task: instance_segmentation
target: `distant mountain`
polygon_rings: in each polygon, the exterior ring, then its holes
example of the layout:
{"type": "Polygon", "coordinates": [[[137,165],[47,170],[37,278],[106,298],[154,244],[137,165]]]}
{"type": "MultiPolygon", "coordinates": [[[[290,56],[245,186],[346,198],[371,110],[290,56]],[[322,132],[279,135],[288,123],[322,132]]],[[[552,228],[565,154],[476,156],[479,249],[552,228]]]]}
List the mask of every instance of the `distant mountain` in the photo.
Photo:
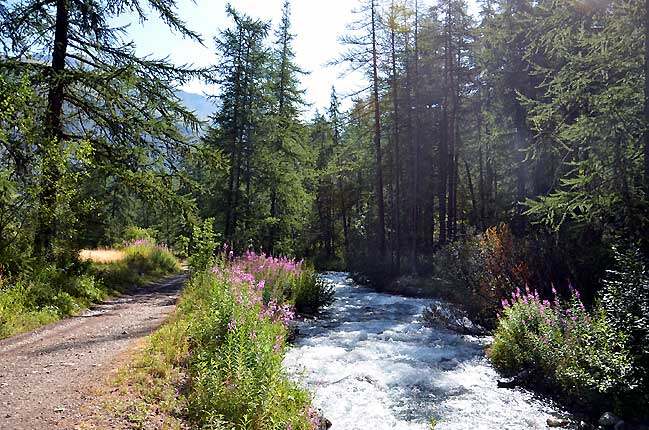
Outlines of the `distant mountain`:
{"type": "Polygon", "coordinates": [[[194,111],[199,120],[207,120],[211,114],[215,111],[215,105],[211,102],[203,95],[177,90],[176,93],[186,107],[191,111],[194,111]]]}

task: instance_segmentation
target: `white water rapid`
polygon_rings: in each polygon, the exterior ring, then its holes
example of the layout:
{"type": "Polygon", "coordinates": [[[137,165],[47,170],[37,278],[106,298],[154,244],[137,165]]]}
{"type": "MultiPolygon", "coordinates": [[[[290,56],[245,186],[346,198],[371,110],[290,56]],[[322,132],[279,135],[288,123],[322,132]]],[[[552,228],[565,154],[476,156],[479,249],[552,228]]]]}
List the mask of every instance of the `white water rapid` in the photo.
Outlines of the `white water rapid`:
{"type": "Polygon", "coordinates": [[[321,276],[335,286],[336,300],[323,319],[303,321],[299,327],[300,333],[294,347],[290,348],[284,362],[286,369],[315,394],[314,403],[333,424],[332,430],[430,429],[430,417],[437,419],[436,430],[453,429],[515,430],[547,428],[546,421],[549,417],[566,416],[565,412],[548,400],[539,398],[526,390],[497,388],[498,375],[485,358],[484,350],[489,339],[458,335],[447,330],[427,327],[421,322],[422,312],[431,301],[377,293],[354,284],[345,273],[328,272],[321,276]]]}

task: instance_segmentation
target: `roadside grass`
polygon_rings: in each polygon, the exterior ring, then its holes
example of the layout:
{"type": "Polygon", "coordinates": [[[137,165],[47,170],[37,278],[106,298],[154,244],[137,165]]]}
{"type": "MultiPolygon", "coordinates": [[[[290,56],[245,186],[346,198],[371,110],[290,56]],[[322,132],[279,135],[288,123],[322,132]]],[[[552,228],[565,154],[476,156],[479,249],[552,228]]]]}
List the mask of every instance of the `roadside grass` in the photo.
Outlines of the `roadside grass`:
{"type": "MultiPolygon", "coordinates": [[[[168,332],[178,319],[175,313],[168,323],[128,352],[127,356],[120,361],[125,362],[109,379],[107,384],[94,388],[90,394],[92,399],[82,412],[85,418],[76,428],[83,430],[108,428],[115,429],[151,430],[155,429],[176,430],[187,430],[191,428],[187,419],[187,399],[184,388],[187,384],[188,378],[186,370],[182,365],[167,354],[170,350],[185,351],[185,360],[187,356],[186,339],[176,337],[168,332]]],[[[180,361],[180,354],[173,354],[180,361]]]]}
{"type": "MultiPolygon", "coordinates": [[[[83,428],[101,428],[101,423],[110,422],[114,428],[153,429],[244,429],[267,430],[275,429],[314,430],[320,427],[320,417],[311,405],[311,395],[288,378],[282,367],[297,289],[322,288],[304,280],[313,276],[312,269],[302,267],[301,263],[290,260],[248,254],[238,259],[222,259],[211,269],[197,273],[188,281],[176,311],[162,327],[152,334],[130,362],[120,369],[98,401],[101,405],[83,428]]],[[[309,298],[318,295],[309,292],[309,298]]]]}
{"type": "Polygon", "coordinates": [[[85,424],[93,424],[95,428],[102,428],[101,422],[110,422],[112,427],[116,419],[124,428],[137,429],[159,429],[182,430],[191,428],[187,416],[187,403],[186,388],[188,379],[187,370],[182,364],[188,357],[188,342],[185,336],[177,336],[177,330],[184,325],[175,313],[170,321],[147,339],[142,347],[134,353],[133,360],[123,366],[112,379],[100,399],[100,410],[85,424]]]}
{"type": "Polygon", "coordinates": [[[36,268],[30,273],[6,279],[0,278],[0,339],[19,334],[76,314],[90,306],[105,299],[109,296],[121,293],[135,286],[141,286],[158,280],[165,276],[179,271],[181,267],[169,249],[148,243],[132,244],[120,250],[96,250],[83,253],[81,258],[65,269],[50,265],[36,268]]]}

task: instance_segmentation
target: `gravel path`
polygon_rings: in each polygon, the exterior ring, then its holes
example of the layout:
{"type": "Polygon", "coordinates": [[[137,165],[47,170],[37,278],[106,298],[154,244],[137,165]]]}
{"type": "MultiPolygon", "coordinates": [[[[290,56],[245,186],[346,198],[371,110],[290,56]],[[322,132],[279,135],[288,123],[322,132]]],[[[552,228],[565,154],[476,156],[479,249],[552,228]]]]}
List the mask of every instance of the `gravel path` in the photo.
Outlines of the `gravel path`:
{"type": "Polygon", "coordinates": [[[184,273],[142,288],[91,308],[81,314],[31,332],[0,341],[0,430],[72,429],[87,395],[83,388],[107,374],[118,355],[159,326],[174,308],[183,286],[184,273]]]}

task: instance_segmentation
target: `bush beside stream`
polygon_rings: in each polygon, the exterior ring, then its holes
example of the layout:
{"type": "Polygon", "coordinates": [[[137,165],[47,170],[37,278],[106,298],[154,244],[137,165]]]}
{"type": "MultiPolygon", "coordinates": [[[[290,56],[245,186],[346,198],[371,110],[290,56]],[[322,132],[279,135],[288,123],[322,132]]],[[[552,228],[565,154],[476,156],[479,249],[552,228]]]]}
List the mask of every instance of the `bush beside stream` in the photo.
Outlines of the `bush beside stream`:
{"type": "Polygon", "coordinates": [[[507,374],[514,375],[523,371],[531,373],[526,383],[558,394],[595,414],[610,410],[627,417],[647,419],[649,399],[646,390],[648,379],[647,343],[649,330],[649,280],[645,267],[633,252],[623,253],[616,252],[617,268],[609,273],[601,299],[589,311],[583,303],[578,290],[570,286],[568,298],[562,299],[553,287],[554,299],[543,301],[536,291],[518,289],[502,301],[502,312],[499,316],[493,344],[487,353],[496,368],[507,374]]]}
{"type": "Polygon", "coordinates": [[[171,320],[152,335],[149,345],[130,370],[120,377],[120,387],[138,399],[128,399],[129,408],[120,407],[124,402],[112,399],[113,410],[130,421],[130,413],[125,411],[138,410],[142,418],[141,425],[150,417],[170,423],[171,429],[180,424],[205,429],[269,429],[315,430],[321,428],[321,416],[311,405],[311,395],[300,387],[285,374],[282,364],[295,314],[301,307],[314,314],[332,299],[332,290],[318,282],[313,269],[300,262],[286,258],[277,258],[249,252],[236,258],[224,252],[218,259],[198,258],[193,261],[209,262],[211,267],[194,273],[189,281],[171,320]]]}

